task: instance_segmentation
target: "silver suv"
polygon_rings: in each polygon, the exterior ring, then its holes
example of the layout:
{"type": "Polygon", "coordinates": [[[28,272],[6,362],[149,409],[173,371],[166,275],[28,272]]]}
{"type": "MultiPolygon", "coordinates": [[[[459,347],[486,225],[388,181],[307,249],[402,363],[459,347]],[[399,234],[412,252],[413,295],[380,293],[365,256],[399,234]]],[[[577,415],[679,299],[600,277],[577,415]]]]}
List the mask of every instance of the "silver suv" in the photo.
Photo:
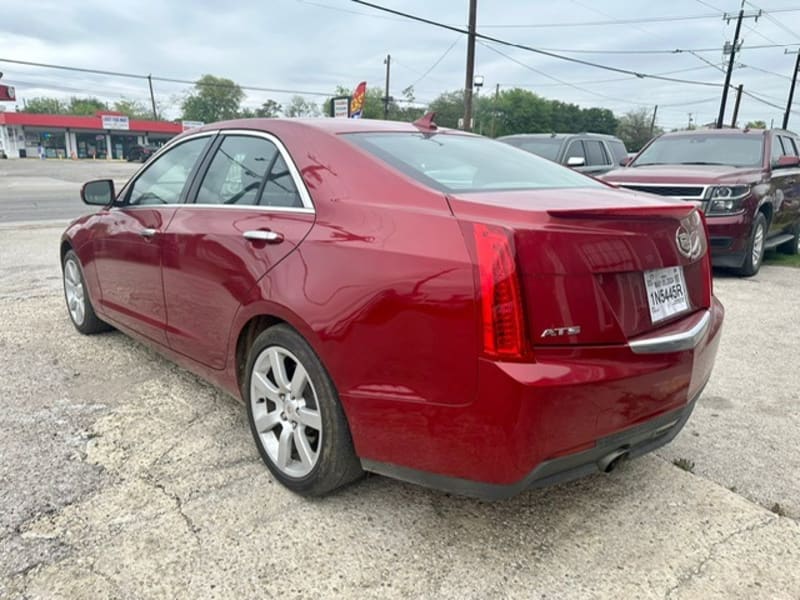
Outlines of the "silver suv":
{"type": "Polygon", "coordinates": [[[520,134],[501,137],[498,140],[593,176],[600,175],[625,164],[628,158],[627,150],[621,139],[610,135],[590,133],[567,134],[563,133],[554,133],[550,134],[520,134]]]}

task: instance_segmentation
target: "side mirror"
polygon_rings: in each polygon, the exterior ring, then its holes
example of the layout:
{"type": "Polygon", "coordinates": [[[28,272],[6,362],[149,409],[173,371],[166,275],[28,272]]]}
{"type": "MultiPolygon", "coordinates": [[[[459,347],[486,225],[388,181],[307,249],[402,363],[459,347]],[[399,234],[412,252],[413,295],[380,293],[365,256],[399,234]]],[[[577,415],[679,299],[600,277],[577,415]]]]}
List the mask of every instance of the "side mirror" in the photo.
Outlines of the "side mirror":
{"type": "Polygon", "coordinates": [[[91,181],[86,183],[82,186],[80,194],[83,202],[88,205],[99,206],[108,206],[112,204],[115,198],[114,182],[110,179],[100,179],[91,181]]]}
{"type": "Polygon", "coordinates": [[[568,167],[580,167],[585,166],[585,162],[586,162],[584,157],[572,156],[567,159],[567,163],[566,163],[568,167]]]}
{"type": "Polygon", "coordinates": [[[794,167],[800,165],[800,159],[796,156],[783,155],[779,157],[774,166],[776,168],[785,168],[794,167]]]}

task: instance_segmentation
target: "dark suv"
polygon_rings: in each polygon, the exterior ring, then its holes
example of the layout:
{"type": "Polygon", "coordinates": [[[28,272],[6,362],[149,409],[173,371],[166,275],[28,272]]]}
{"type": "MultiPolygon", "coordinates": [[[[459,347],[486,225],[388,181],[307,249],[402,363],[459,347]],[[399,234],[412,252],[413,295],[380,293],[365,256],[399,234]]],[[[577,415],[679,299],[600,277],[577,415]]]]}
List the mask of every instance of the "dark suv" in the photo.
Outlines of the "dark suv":
{"type": "Polygon", "coordinates": [[[706,215],[714,266],[733,267],[740,275],[751,276],[758,272],[766,249],[775,247],[792,254],[800,252],[800,141],[796,134],[785,130],[735,129],[711,129],[668,133],[654,139],[624,168],[603,175],[605,181],[621,187],[700,203],[706,215]]]}
{"type": "Polygon", "coordinates": [[[126,159],[130,162],[136,161],[140,162],[144,162],[152,156],[157,151],[159,147],[154,145],[134,145],[129,148],[126,159]]]}
{"type": "Polygon", "coordinates": [[[628,156],[627,150],[621,139],[605,134],[583,133],[575,134],[553,133],[551,134],[522,134],[500,137],[498,140],[590,175],[599,175],[624,164],[628,156]]]}

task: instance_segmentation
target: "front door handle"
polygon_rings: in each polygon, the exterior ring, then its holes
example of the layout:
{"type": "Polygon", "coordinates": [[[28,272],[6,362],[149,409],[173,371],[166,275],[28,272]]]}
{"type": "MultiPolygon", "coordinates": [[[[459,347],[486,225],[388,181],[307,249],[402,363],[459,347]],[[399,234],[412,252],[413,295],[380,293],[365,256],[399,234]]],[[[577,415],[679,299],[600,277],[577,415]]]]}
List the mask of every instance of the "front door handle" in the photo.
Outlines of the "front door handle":
{"type": "Polygon", "coordinates": [[[280,243],[284,240],[284,236],[280,233],[267,230],[250,230],[243,233],[244,238],[251,241],[259,241],[274,244],[280,243]]]}
{"type": "Polygon", "coordinates": [[[145,228],[141,230],[140,231],[139,233],[142,237],[147,238],[151,238],[155,236],[157,232],[157,230],[153,228],[145,228]]]}

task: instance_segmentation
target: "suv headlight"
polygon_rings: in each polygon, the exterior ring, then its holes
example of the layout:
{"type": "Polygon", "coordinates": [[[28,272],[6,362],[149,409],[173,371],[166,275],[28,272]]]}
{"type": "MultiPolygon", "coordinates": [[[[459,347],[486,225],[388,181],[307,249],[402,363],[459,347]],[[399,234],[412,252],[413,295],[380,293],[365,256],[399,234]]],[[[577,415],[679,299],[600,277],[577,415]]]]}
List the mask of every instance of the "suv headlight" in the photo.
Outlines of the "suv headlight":
{"type": "Polygon", "coordinates": [[[716,186],[709,188],[706,194],[707,207],[705,213],[711,215],[718,214],[729,214],[737,212],[741,209],[741,201],[749,195],[750,191],[750,186],[746,185],[736,185],[732,186],[716,186]]]}

